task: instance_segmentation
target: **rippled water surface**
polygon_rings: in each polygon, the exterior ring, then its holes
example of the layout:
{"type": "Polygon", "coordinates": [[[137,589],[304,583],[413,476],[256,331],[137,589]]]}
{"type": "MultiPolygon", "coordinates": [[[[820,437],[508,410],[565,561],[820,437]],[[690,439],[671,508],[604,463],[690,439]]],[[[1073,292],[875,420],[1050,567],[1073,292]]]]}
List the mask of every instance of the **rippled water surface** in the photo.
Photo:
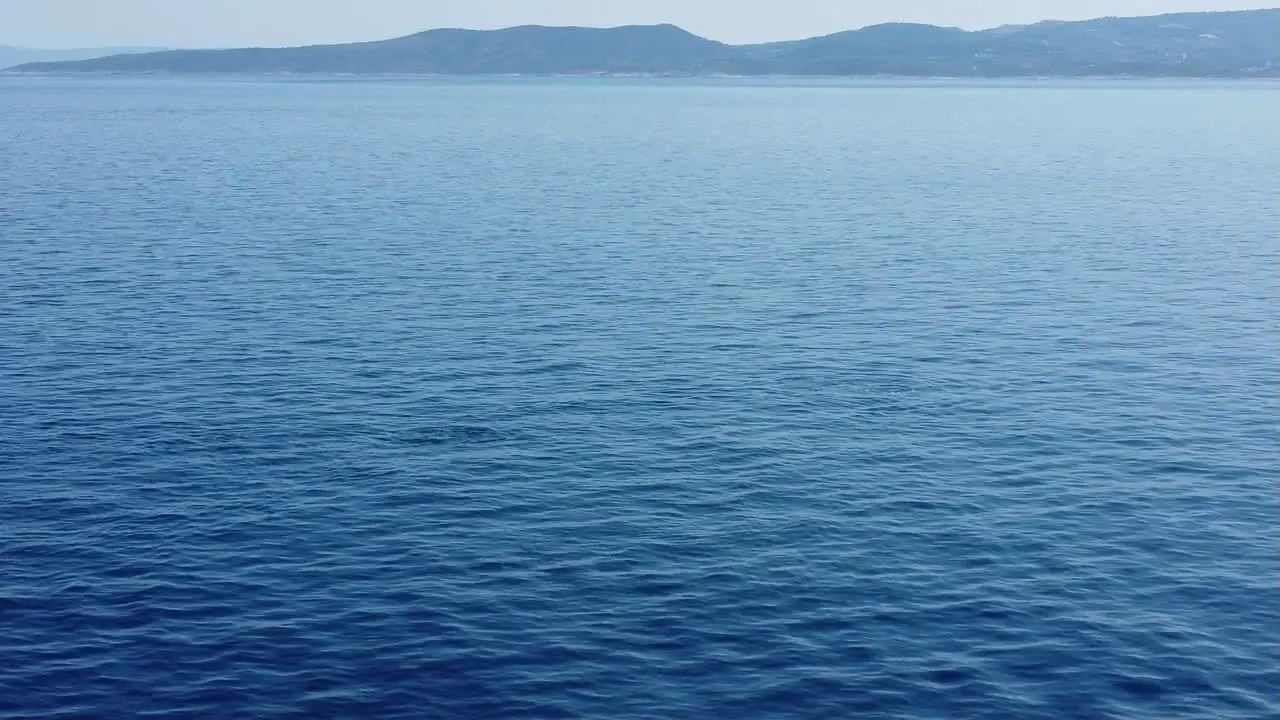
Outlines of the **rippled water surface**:
{"type": "Polygon", "coordinates": [[[1001,717],[1274,717],[1280,714],[1277,554],[1277,288],[1280,88],[1273,84],[1080,82],[1001,85],[618,80],[201,80],[1,77],[0,89],[0,715],[8,717],[1001,717]]]}

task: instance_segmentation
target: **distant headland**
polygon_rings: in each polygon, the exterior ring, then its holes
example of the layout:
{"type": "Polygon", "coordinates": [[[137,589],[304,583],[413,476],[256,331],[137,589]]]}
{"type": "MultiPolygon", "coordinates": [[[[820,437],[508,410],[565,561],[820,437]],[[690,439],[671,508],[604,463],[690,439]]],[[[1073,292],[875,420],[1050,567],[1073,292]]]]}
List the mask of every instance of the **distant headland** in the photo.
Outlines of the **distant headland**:
{"type": "Polygon", "coordinates": [[[1088,77],[1092,76],[1280,78],[1280,9],[1246,11],[1186,13],[1067,22],[1052,21],[974,31],[920,24],[888,23],[803,40],[749,45],[730,45],[703,38],[672,25],[601,28],[524,26],[490,31],[439,29],[383,41],[301,47],[171,51],[115,55],[85,60],[25,63],[8,70],[21,73],[227,73],[256,74],[303,73],[472,75],[481,74],[579,75],[599,74],[1022,77],[1088,77]]]}
{"type": "Polygon", "coordinates": [[[109,47],[66,49],[37,49],[0,45],[0,69],[22,64],[75,61],[99,58],[112,55],[157,52],[168,49],[157,47],[109,47]]]}

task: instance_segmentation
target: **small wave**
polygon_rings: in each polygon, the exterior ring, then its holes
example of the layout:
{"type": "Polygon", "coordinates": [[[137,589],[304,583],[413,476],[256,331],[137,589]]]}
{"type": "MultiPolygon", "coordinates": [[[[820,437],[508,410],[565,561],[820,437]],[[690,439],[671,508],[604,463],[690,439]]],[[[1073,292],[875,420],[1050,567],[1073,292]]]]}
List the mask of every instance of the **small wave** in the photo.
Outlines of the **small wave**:
{"type": "Polygon", "coordinates": [[[491,427],[479,425],[432,425],[414,428],[400,432],[394,437],[399,443],[407,445],[455,445],[488,444],[502,441],[505,437],[503,433],[491,427]]]}

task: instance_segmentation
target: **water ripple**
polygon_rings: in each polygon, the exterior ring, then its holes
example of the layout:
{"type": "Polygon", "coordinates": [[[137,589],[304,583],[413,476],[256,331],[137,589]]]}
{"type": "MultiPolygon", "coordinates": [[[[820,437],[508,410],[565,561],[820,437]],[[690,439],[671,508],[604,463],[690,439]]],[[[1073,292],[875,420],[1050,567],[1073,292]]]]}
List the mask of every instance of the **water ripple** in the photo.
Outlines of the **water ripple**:
{"type": "Polygon", "coordinates": [[[0,717],[1152,717],[1280,716],[1277,556],[1276,179],[1276,93],[1243,84],[840,85],[803,87],[633,80],[325,81],[11,78],[0,85],[0,475],[5,501],[0,507],[0,717]]]}

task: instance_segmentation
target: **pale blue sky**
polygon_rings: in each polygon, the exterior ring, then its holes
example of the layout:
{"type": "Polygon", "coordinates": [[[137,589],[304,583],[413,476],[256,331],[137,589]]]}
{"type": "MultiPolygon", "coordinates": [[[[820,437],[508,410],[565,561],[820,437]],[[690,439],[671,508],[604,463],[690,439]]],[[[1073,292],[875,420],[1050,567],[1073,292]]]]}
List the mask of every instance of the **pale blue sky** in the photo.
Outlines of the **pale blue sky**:
{"type": "Polygon", "coordinates": [[[623,24],[671,22],[703,35],[728,42],[750,42],[799,38],[886,21],[914,21],[973,28],[1046,19],[1077,19],[1107,15],[1138,15],[1172,11],[1257,8],[1269,4],[1231,0],[0,0],[0,43],[33,47],[77,47],[119,45],[159,45],[173,47],[287,45],[381,39],[436,27],[492,28],[523,24],[610,26],[623,24]]]}

